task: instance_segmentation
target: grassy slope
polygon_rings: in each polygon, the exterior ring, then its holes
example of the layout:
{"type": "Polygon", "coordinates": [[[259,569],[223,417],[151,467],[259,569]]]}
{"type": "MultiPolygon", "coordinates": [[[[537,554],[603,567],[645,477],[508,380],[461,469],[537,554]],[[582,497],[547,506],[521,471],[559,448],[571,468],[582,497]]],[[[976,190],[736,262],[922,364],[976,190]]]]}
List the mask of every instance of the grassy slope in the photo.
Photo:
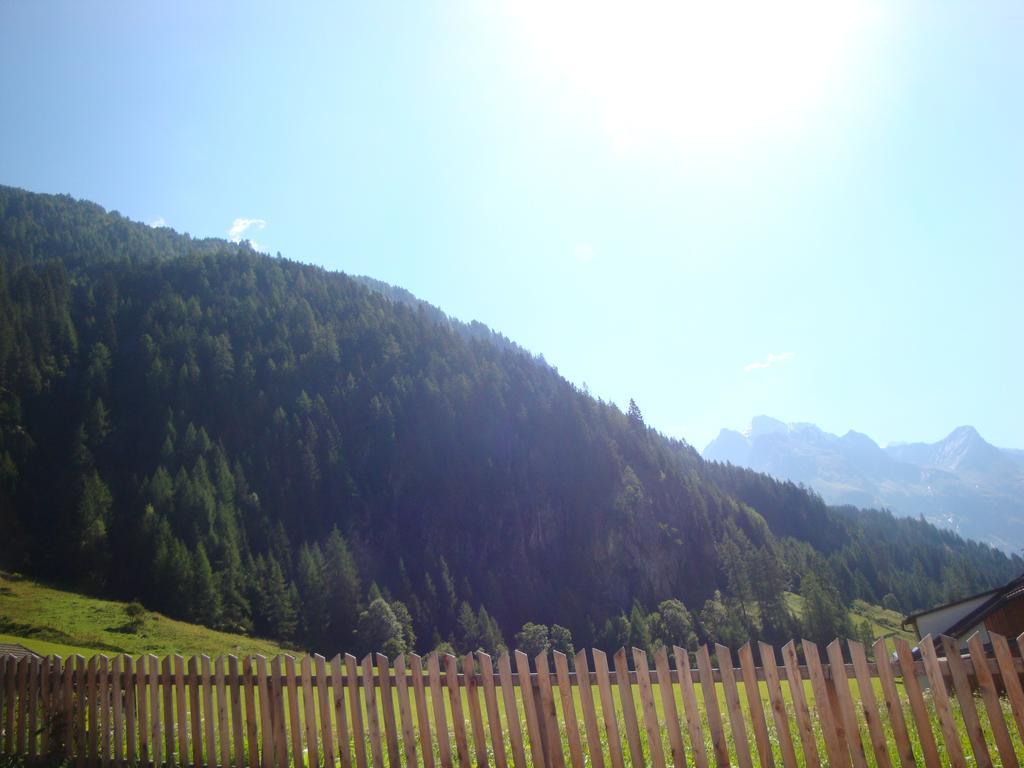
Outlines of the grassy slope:
{"type": "Polygon", "coordinates": [[[19,643],[41,654],[57,653],[63,656],[78,653],[87,657],[97,653],[164,654],[255,654],[273,655],[283,651],[280,646],[269,641],[215,631],[199,626],[171,619],[157,613],[149,613],[141,633],[135,634],[122,630],[126,623],[124,603],[93,598],[52,588],[6,573],[0,573],[0,642],[19,643]]]}
{"type": "MultiPolygon", "coordinates": [[[[871,626],[874,637],[901,637],[911,642],[916,642],[916,637],[913,632],[904,630],[901,626],[903,616],[899,613],[859,600],[855,600],[849,611],[849,615],[856,629],[866,619],[871,626]]],[[[787,607],[798,617],[802,615],[803,605],[803,600],[799,595],[788,592],[784,594],[787,607]]]]}

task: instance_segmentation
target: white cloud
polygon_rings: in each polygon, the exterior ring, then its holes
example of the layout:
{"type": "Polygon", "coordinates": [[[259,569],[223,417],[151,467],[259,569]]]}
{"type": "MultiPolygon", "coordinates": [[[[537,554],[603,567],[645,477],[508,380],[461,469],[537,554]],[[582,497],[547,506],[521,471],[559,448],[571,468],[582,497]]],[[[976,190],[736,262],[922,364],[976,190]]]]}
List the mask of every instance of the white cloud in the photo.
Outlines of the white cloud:
{"type": "Polygon", "coordinates": [[[159,216],[149,223],[149,226],[155,228],[163,227],[167,226],[165,219],[161,216],[159,216]]]}
{"type": "Polygon", "coordinates": [[[589,243],[577,243],[574,248],[574,254],[577,261],[582,263],[586,263],[592,261],[594,254],[594,247],[589,243]]]}
{"type": "Polygon", "coordinates": [[[228,231],[229,238],[234,242],[240,242],[244,233],[251,228],[258,230],[264,230],[267,221],[260,219],[240,218],[236,218],[228,231]]]}
{"type": "Polygon", "coordinates": [[[765,360],[749,362],[743,369],[745,373],[749,373],[755,370],[766,369],[778,363],[784,362],[792,359],[796,356],[794,352],[785,352],[781,353],[769,353],[765,360]]]}

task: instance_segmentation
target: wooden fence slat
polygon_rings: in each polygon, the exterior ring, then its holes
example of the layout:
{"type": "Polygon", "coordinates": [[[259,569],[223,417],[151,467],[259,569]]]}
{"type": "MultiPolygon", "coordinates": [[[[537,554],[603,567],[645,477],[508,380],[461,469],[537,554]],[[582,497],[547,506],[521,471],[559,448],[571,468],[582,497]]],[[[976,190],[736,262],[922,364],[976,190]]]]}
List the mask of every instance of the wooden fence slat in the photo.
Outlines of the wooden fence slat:
{"type": "Polygon", "coordinates": [[[508,726],[510,747],[515,768],[526,768],[526,759],[523,741],[522,722],[518,711],[512,678],[510,657],[506,651],[499,658],[498,662],[500,686],[502,692],[506,721],[508,726]]]}
{"type": "Polygon", "coordinates": [[[13,656],[8,655],[0,659],[0,663],[4,668],[4,684],[6,705],[4,715],[4,751],[8,754],[14,754],[14,730],[16,703],[16,678],[17,662],[13,656]]]}
{"type": "Polygon", "coordinates": [[[668,655],[668,648],[663,645],[656,652],[654,656],[655,667],[667,734],[669,739],[670,752],[673,768],[685,768],[686,764],[685,750],[680,725],[679,715],[672,683],[668,655]]]}
{"type": "Polygon", "coordinates": [[[655,706],[650,674],[649,662],[646,653],[643,649],[633,648],[634,665],[636,669],[640,699],[648,745],[648,764],[658,768],[665,768],[665,761],[659,723],[655,706]]]}
{"type": "Polygon", "coordinates": [[[492,751],[496,768],[507,768],[507,760],[495,687],[493,662],[490,655],[482,651],[478,651],[477,656],[484,693],[485,706],[487,714],[487,720],[491,738],[492,751]]]}
{"type": "Polygon", "coordinates": [[[27,731],[27,753],[30,758],[35,757],[37,753],[38,719],[39,695],[38,691],[40,683],[40,659],[29,657],[28,678],[28,699],[27,708],[28,712],[27,731]]]}
{"type": "Polygon", "coordinates": [[[191,744],[192,765],[198,767],[203,765],[202,715],[200,702],[201,696],[201,687],[199,679],[199,660],[194,654],[187,660],[187,667],[189,675],[189,711],[191,730],[190,736],[191,744]]]}
{"type": "Polygon", "coordinates": [[[903,685],[909,702],[925,764],[929,768],[939,768],[942,764],[939,757],[937,745],[914,664],[913,654],[909,644],[904,638],[894,638],[894,644],[900,668],[903,685]]]}
{"type": "Polygon", "coordinates": [[[797,760],[793,738],[782,692],[775,650],[773,647],[763,642],[759,642],[759,653],[769,696],[769,700],[777,735],[783,767],[796,766],[797,760]]]}
{"type": "MultiPolygon", "coordinates": [[[[7,662],[11,658],[9,654],[0,655],[0,723],[6,723],[6,713],[10,707],[10,700],[7,691],[7,682],[8,678],[7,671],[7,662]]],[[[3,752],[9,754],[11,750],[3,743],[3,752]]],[[[5,737],[10,731],[5,726],[3,729],[5,737]]]]}
{"type": "Polygon", "coordinates": [[[475,675],[475,662],[472,654],[467,654],[462,658],[463,676],[465,683],[466,696],[474,742],[474,749],[477,765],[482,766],[486,765],[488,761],[488,753],[480,706],[478,685],[475,675]]]}
{"type": "Polygon", "coordinates": [[[74,703],[72,716],[74,721],[74,738],[76,761],[77,766],[84,766],[88,760],[87,747],[87,734],[86,729],[88,717],[87,712],[87,683],[88,677],[86,660],[80,655],[76,655],[76,660],[74,678],[74,703]]]}
{"type": "MultiPolygon", "coordinates": [[[[39,715],[41,722],[39,729],[40,743],[40,755],[48,755],[50,751],[49,739],[52,710],[51,690],[52,680],[51,676],[54,660],[52,655],[41,660],[39,667],[39,715]]],[[[0,711],[2,711],[2,693],[0,693],[0,711]]],[[[0,691],[2,691],[2,682],[0,682],[0,691]]]]}
{"type": "MultiPolygon", "coordinates": [[[[217,734],[219,749],[218,753],[221,768],[227,768],[231,765],[230,746],[230,731],[228,715],[229,709],[226,686],[225,673],[225,660],[222,654],[214,661],[216,696],[216,704],[217,734]]],[[[288,669],[289,681],[294,685],[294,669],[288,669]]],[[[301,756],[301,749],[296,754],[301,756]]]]}
{"type": "Polygon", "coordinates": [[[741,709],[730,650],[724,645],[716,644],[716,655],[729,717],[738,762],[741,768],[752,768],[751,752],[743,714],[741,709]]]}
{"type": "Polygon", "coordinates": [[[525,653],[515,650],[516,668],[527,727],[528,740],[534,766],[546,766],[542,736],[531,679],[529,660],[525,653]]]}
{"type": "Polygon", "coordinates": [[[947,755],[953,768],[965,768],[966,764],[959,740],[944,679],[939,665],[931,636],[927,635],[919,641],[919,647],[924,664],[925,670],[930,683],[932,697],[942,733],[947,755]]]}
{"type": "MultiPolygon", "coordinates": [[[[417,764],[416,751],[416,737],[411,710],[406,663],[406,655],[402,654],[395,661],[395,685],[398,702],[399,712],[405,757],[406,768],[416,768],[417,764]]],[[[333,758],[329,758],[328,762],[333,766],[333,758]]]]}
{"type": "Polygon", "coordinates": [[[367,734],[370,742],[371,754],[374,768],[383,768],[383,748],[378,714],[374,681],[372,654],[366,654],[361,663],[364,699],[366,711],[367,734]]]}
{"type": "Polygon", "coordinates": [[[884,638],[878,638],[873,645],[873,654],[876,661],[876,669],[890,723],[901,768],[915,768],[916,758],[907,728],[902,705],[896,686],[892,663],[884,638]]]}
{"type": "Polygon", "coordinates": [[[140,762],[145,763],[151,760],[149,745],[149,713],[148,676],[146,672],[147,656],[139,655],[135,662],[136,711],[137,715],[136,723],[138,731],[138,754],[140,762]]]}
{"type": "Polygon", "coordinates": [[[240,670],[237,656],[229,655],[227,659],[228,685],[227,684],[231,709],[231,723],[232,731],[233,763],[236,768],[243,768],[246,764],[243,713],[243,685],[239,676],[240,670]]]}
{"type": "Polygon", "coordinates": [[[124,737],[123,718],[123,692],[124,688],[123,669],[123,659],[121,655],[117,655],[112,660],[111,674],[112,678],[113,726],[113,753],[112,757],[115,765],[119,766],[123,764],[123,741],[124,737]]]}
{"type": "Polygon", "coordinates": [[[991,768],[992,763],[978,714],[974,698],[961,655],[960,642],[952,637],[940,636],[940,642],[943,649],[955,693],[960,705],[961,715],[975,758],[976,764],[982,768],[991,768]]]}
{"type": "Polygon", "coordinates": [[[286,679],[287,673],[287,663],[285,655],[279,654],[271,662],[273,701],[272,714],[274,718],[276,758],[278,768],[287,768],[297,756],[289,754],[289,746],[290,742],[288,724],[289,716],[289,699],[286,679]]]}
{"type": "Polygon", "coordinates": [[[323,745],[324,765],[334,768],[336,753],[335,747],[334,732],[332,727],[331,714],[333,706],[333,698],[328,688],[327,681],[327,667],[326,660],[321,654],[315,654],[314,658],[316,669],[317,682],[316,691],[320,722],[320,735],[323,745]]]}
{"type": "Polygon", "coordinates": [[[161,714],[159,677],[160,673],[159,659],[154,655],[149,655],[147,664],[149,677],[148,688],[150,700],[149,707],[151,738],[150,744],[152,757],[154,764],[159,765],[163,759],[163,728],[161,714]]]}
{"type": "MultiPolygon", "coordinates": [[[[869,671],[867,659],[863,644],[853,640],[848,640],[848,647],[856,681],[861,705],[868,731],[876,765],[882,768],[891,768],[890,761],[884,728],[869,671]]],[[[883,667],[887,661],[883,658],[880,663],[883,667]]]]}
{"type": "Polygon", "coordinates": [[[429,711],[427,707],[422,659],[418,654],[410,654],[410,659],[419,738],[420,750],[425,768],[434,768],[434,761],[433,746],[430,726],[429,711]]]}
{"type": "Polygon", "coordinates": [[[437,652],[433,652],[427,657],[428,667],[429,683],[434,720],[434,730],[438,744],[439,756],[439,762],[442,768],[451,768],[452,764],[450,744],[448,736],[448,729],[440,678],[439,660],[437,652]]]}
{"type": "MultiPolygon", "coordinates": [[[[171,656],[164,657],[161,663],[162,677],[161,681],[163,713],[164,752],[166,762],[170,765],[174,764],[176,753],[174,699],[173,673],[171,656]]],[[[184,764],[183,755],[177,754],[179,764],[184,764]]]]}
{"type": "Polygon", "coordinates": [[[301,659],[300,666],[304,726],[308,761],[310,766],[320,766],[315,704],[313,698],[312,675],[312,658],[307,654],[301,659]]]}
{"type": "Polygon", "coordinates": [[[337,749],[339,756],[341,768],[351,768],[352,761],[350,737],[345,707],[345,690],[343,682],[342,663],[341,655],[337,654],[331,659],[332,683],[332,697],[337,733],[337,749]]]}
{"type": "Polygon", "coordinates": [[[593,649],[594,664],[600,699],[603,719],[605,726],[609,751],[609,757],[613,768],[624,768],[624,760],[621,740],[611,686],[606,654],[601,650],[593,649]]]}
{"type": "Polygon", "coordinates": [[[782,647],[782,654],[787,680],[799,732],[802,752],[807,766],[814,768],[820,768],[820,759],[815,736],[813,732],[809,709],[798,660],[795,641],[791,640],[782,647]]]}
{"type": "Polygon", "coordinates": [[[191,755],[191,742],[188,736],[188,698],[185,688],[185,659],[175,653],[174,660],[174,695],[178,718],[178,765],[186,765],[191,755]]]}
{"type": "Polygon", "coordinates": [[[290,739],[292,760],[296,766],[302,765],[304,755],[303,732],[300,714],[299,695],[299,689],[294,656],[286,654],[284,658],[285,673],[284,677],[288,712],[288,732],[290,739]]]}
{"type": "Polygon", "coordinates": [[[569,748],[571,765],[575,768],[584,768],[584,759],[578,723],[576,714],[572,687],[570,683],[569,669],[567,657],[559,651],[554,651],[553,656],[564,726],[569,748]]]}
{"type": "Polygon", "coordinates": [[[632,766],[644,766],[644,761],[636,709],[631,687],[627,653],[625,648],[621,648],[615,653],[613,658],[620,704],[623,717],[627,743],[631,758],[632,766]]]}
{"type": "Polygon", "coordinates": [[[367,764],[362,712],[362,707],[359,695],[358,686],[357,659],[349,653],[345,655],[347,685],[348,689],[353,741],[357,768],[366,768],[367,764]]]}
{"type": "Polygon", "coordinates": [[[217,754],[215,734],[215,722],[217,718],[213,698],[214,682],[210,656],[204,654],[200,656],[200,663],[203,731],[204,743],[204,753],[205,765],[210,766],[217,762],[217,754]]]}
{"type": "Polygon", "coordinates": [[[839,706],[837,717],[841,720],[843,727],[841,734],[841,746],[849,751],[855,768],[867,768],[867,758],[854,707],[841,644],[837,638],[827,646],[826,650],[829,661],[832,687],[835,691],[839,706]]]}
{"type": "MultiPolygon", "coordinates": [[[[1012,655],[1006,638],[998,633],[989,632],[989,639],[994,651],[1004,688],[1009,699],[1014,720],[1020,738],[1024,741],[1024,693],[1019,676],[1016,672],[1012,655]]],[[[1018,638],[1018,646],[1024,651],[1024,647],[1018,638]]]]}
{"type": "MultiPolygon", "coordinates": [[[[95,766],[99,753],[99,740],[97,685],[98,681],[97,666],[97,657],[93,656],[88,662],[86,670],[85,703],[87,715],[88,760],[95,766]]],[[[19,722],[16,734],[17,750],[20,754],[23,749],[24,728],[23,717],[19,717],[19,722]]],[[[23,701],[25,658],[19,665],[19,686],[20,700],[23,701]]]]}
{"type": "MultiPolygon", "coordinates": [[[[260,764],[261,768],[274,768],[276,764],[276,751],[274,721],[272,713],[273,701],[272,686],[269,681],[267,659],[262,655],[256,655],[255,661],[259,699],[261,744],[261,757],[260,764]]],[[[192,723],[196,723],[195,715],[192,723]]]]}
{"type": "Polygon", "coordinates": [[[753,651],[750,643],[746,643],[737,651],[747,702],[747,707],[749,712],[759,759],[762,768],[774,768],[774,756],[772,752],[769,734],[753,657],[753,651]]]}
{"type": "Polygon", "coordinates": [[[1004,768],[1018,768],[1019,764],[1001,708],[998,691],[992,674],[990,670],[980,633],[976,632],[968,639],[968,649],[976,677],[980,694],[984,704],[994,740],[1004,768]]]}
{"type": "Polygon", "coordinates": [[[535,665],[537,672],[537,691],[539,695],[538,713],[543,741],[544,752],[547,763],[554,768],[564,768],[564,758],[562,751],[557,716],[551,683],[547,651],[535,656],[535,665]]]}
{"type": "Polygon", "coordinates": [[[696,660],[699,672],[702,696],[704,700],[706,715],[708,722],[716,764],[721,768],[727,768],[731,766],[721,713],[719,705],[708,646],[703,644],[696,653],[696,660]]]}
{"type": "Polygon", "coordinates": [[[244,657],[242,664],[242,672],[244,680],[245,694],[246,726],[246,737],[248,750],[248,768],[259,768],[260,764],[259,739],[259,724],[256,699],[257,695],[257,683],[255,679],[256,671],[252,655],[244,657]]]}
{"type": "MultiPolygon", "coordinates": [[[[136,702],[137,689],[133,681],[133,662],[131,657],[126,654],[123,657],[122,667],[124,676],[124,702],[123,706],[125,718],[125,760],[130,764],[138,761],[137,751],[136,702]]],[[[66,707],[64,711],[69,713],[70,709],[66,707]]],[[[65,671],[70,663],[69,659],[65,671]]],[[[69,746],[71,742],[66,742],[69,746]]]]}
{"type": "Polygon", "coordinates": [[[394,699],[391,688],[389,660],[387,656],[378,653],[376,657],[380,690],[381,706],[383,713],[383,722],[390,766],[398,768],[400,756],[399,757],[398,737],[394,709],[394,699]]]}
{"type": "Polygon", "coordinates": [[[110,659],[105,655],[100,654],[99,658],[97,695],[99,707],[100,747],[100,757],[103,764],[109,764],[111,753],[111,709],[112,705],[111,698],[110,659]]]}
{"type": "Polygon", "coordinates": [[[457,659],[452,654],[445,654],[444,659],[446,678],[446,685],[449,696],[449,707],[451,712],[453,732],[455,737],[457,752],[460,763],[464,768],[470,767],[470,761],[460,687],[458,681],[457,659]]]}
{"type": "Polygon", "coordinates": [[[840,741],[840,736],[836,721],[836,714],[833,710],[817,646],[814,642],[804,639],[801,644],[812,685],[812,689],[830,765],[845,767],[850,766],[849,754],[844,743],[840,741]]]}
{"type": "Polygon", "coordinates": [[[698,768],[708,768],[709,764],[693,680],[693,672],[691,668],[689,651],[678,646],[673,646],[673,656],[680,683],[682,701],[694,764],[698,768]]]}
{"type": "Polygon", "coordinates": [[[575,656],[574,664],[578,680],[578,690],[586,733],[591,768],[605,768],[600,734],[594,701],[587,658],[585,649],[581,649],[575,656]]]}

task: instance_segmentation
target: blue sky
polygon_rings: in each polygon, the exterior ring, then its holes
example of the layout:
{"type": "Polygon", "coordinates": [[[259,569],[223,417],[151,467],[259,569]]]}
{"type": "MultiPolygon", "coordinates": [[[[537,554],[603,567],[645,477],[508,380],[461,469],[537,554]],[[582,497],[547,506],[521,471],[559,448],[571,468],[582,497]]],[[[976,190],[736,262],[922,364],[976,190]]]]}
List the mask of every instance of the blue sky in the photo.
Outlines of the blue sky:
{"type": "Polygon", "coordinates": [[[1018,2],[848,2],[708,3],[643,0],[627,3],[453,2],[435,3],[0,3],[0,183],[92,199],[129,217],[207,236],[245,235],[270,252],[399,284],[461,319],[479,319],[554,363],[566,377],[623,406],[635,397],[650,424],[701,447],[723,426],[740,427],[755,413],[867,433],[879,441],[935,439],[968,422],[995,444],[1024,448],[1021,237],[1024,232],[1024,5],[1018,2]]]}

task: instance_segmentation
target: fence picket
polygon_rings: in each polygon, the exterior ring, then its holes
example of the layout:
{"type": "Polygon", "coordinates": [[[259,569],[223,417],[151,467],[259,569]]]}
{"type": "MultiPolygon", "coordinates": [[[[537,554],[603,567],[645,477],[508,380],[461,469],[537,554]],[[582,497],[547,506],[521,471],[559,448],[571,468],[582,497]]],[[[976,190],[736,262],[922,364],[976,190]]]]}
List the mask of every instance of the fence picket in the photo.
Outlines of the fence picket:
{"type": "Polygon", "coordinates": [[[680,722],[673,689],[668,658],[668,649],[663,644],[656,652],[654,656],[655,668],[664,717],[666,730],[669,740],[670,752],[673,768],[686,768],[686,754],[680,727],[680,722]]]}
{"type": "MultiPolygon", "coordinates": [[[[39,747],[41,755],[47,755],[50,751],[49,737],[52,712],[52,703],[51,699],[52,691],[52,679],[51,675],[55,657],[51,656],[40,660],[39,671],[39,714],[41,721],[41,725],[39,729],[40,743],[39,747]]],[[[2,711],[2,694],[0,694],[0,711],[2,711]]],[[[0,689],[2,689],[2,683],[0,683],[0,689]]]]}
{"type": "Polygon", "coordinates": [[[562,752],[555,706],[548,663],[548,655],[546,651],[535,657],[535,665],[537,672],[537,690],[539,695],[538,714],[543,742],[543,749],[548,766],[555,768],[564,768],[564,757],[562,752]]]}
{"type": "Polygon", "coordinates": [[[420,750],[425,768],[434,768],[433,746],[430,726],[429,711],[427,707],[423,668],[421,656],[412,653],[409,658],[412,672],[412,678],[420,746],[420,750]]]}
{"type": "MultiPolygon", "coordinates": [[[[1020,737],[1024,741],[1024,694],[1019,677],[1016,671],[1007,639],[1003,636],[990,631],[989,636],[997,662],[1004,688],[1010,701],[1013,717],[1020,737]]],[[[1019,648],[1024,649],[1024,645],[1020,645],[1020,637],[1018,643],[1019,648]]]]}
{"type": "MultiPolygon", "coordinates": [[[[131,657],[125,654],[123,658],[124,694],[125,733],[125,760],[129,763],[137,762],[136,697],[137,689],[133,681],[133,663],[131,657]]],[[[65,695],[65,713],[71,712],[69,695],[65,695]]],[[[65,665],[65,675],[67,675],[71,661],[70,656],[65,665]]],[[[69,737],[67,743],[70,749],[71,742],[69,737]]]]}
{"type": "Polygon", "coordinates": [[[394,710],[394,699],[391,688],[389,662],[388,657],[378,653],[376,657],[380,690],[381,707],[383,712],[383,720],[389,760],[389,765],[393,768],[398,768],[399,762],[399,755],[398,738],[394,710]]]}
{"type": "Polygon", "coordinates": [[[727,768],[731,765],[724,730],[724,726],[718,700],[708,646],[704,645],[697,650],[696,657],[699,672],[702,696],[705,704],[705,711],[708,722],[716,764],[721,768],[727,768]]]}
{"type": "MultiPolygon", "coordinates": [[[[876,765],[882,768],[891,768],[884,730],[876,698],[871,683],[866,656],[863,644],[849,639],[848,647],[852,663],[854,667],[854,675],[857,682],[859,696],[869,734],[876,765]]],[[[883,658],[881,665],[885,663],[883,658]]]]}
{"type": "Polygon", "coordinates": [[[665,768],[664,750],[661,742],[660,727],[655,706],[650,677],[650,671],[648,659],[645,651],[638,648],[633,648],[634,667],[636,671],[640,698],[648,744],[648,764],[658,768],[665,768]]]}
{"type": "MultiPolygon", "coordinates": [[[[175,729],[175,722],[173,705],[174,689],[172,683],[172,660],[170,656],[165,656],[161,662],[162,676],[162,689],[164,752],[165,760],[169,765],[173,764],[176,750],[175,729]]],[[[180,763],[183,763],[180,755],[178,755],[180,763]]]]}
{"type": "Polygon", "coordinates": [[[507,761],[494,679],[494,668],[492,658],[486,653],[478,650],[477,655],[484,693],[484,697],[493,755],[496,768],[507,768],[507,761]]]}
{"type": "Polygon", "coordinates": [[[546,766],[542,737],[531,678],[529,660],[526,654],[515,650],[516,667],[526,721],[528,739],[534,766],[546,766]]]}
{"type": "Polygon", "coordinates": [[[357,768],[366,768],[365,733],[363,727],[362,708],[358,688],[357,659],[350,654],[345,654],[346,677],[352,726],[353,741],[357,768]]]}
{"type": "Polygon", "coordinates": [[[259,739],[260,732],[257,717],[257,706],[256,702],[257,688],[255,677],[254,661],[252,656],[246,656],[242,663],[242,671],[245,689],[246,731],[248,751],[248,768],[259,768],[260,764],[259,739]]]}
{"type": "Polygon", "coordinates": [[[506,651],[499,657],[498,664],[500,685],[502,692],[506,721],[508,726],[510,747],[515,768],[526,768],[526,759],[523,741],[522,722],[518,710],[512,678],[510,658],[506,651]]]}
{"type": "Polygon", "coordinates": [[[187,666],[189,677],[189,710],[191,729],[191,750],[193,765],[197,767],[203,765],[202,758],[203,754],[202,717],[200,702],[201,692],[201,686],[199,680],[199,663],[197,658],[194,654],[188,659],[187,666]]]}
{"type": "Polygon", "coordinates": [[[783,766],[797,766],[797,760],[791,730],[782,692],[774,648],[766,643],[759,642],[759,651],[774,722],[779,743],[783,766]]]}
{"type": "Polygon", "coordinates": [[[460,764],[464,768],[468,768],[470,762],[464,716],[462,708],[460,687],[458,683],[457,659],[452,654],[445,654],[444,659],[446,679],[446,686],[449,696],[449,707],[452,719],[452,728],[455,739],[457,752],[460,764]]]}
{"type": "Polygon", "coordinates": [[[351,753],[350,738],[348,726],[348,720],[345,709],[345,693],[340,653],[331,659],[332,683],[332,697],[337,733],[337,750],[339,754],[341,768],[351,768],[351,753]]]}
{"type": "Polygon", "coordinates": [[[578,722],[574,704],[572,687],[570,683],[568,663],[565,654],[554,650],[553,655],[559,693],[562,709],[564,727],[569,747],[571,765],[575,768],[583,768],[584,760],[578,722]]]}
{"type": "Polygon", "coordinates": [[[574,662],[578,683],[578,690],[586,733],[591,768],[605,768],[601,739],[596,713],[588,663],[585,649],[581,649],[575,656],[574,662]]]}
{"type": "Polygon", "coordinates": [[[690,664],[690,656],[688,651],[678,646],[673,646],[673,656],[680,682],[682,701],[694,763],[697,768],[708,768],[709,763],[701,725],[700,714],[693,683],[693,671],[690,664]]]}
{"type": "Polygon", "coordinates": [[[175,655],[173,659],[174,665],[174,687],[176,698],[178,737],[178,753],[180,765],[185,765],[191,756],[191,746],[188,728],[187,694],[185,684],[185,660],[179,655],[175,655]]]}
{"type": "MultiPolygon", "coordinates": [[[[95,655],[89,661],[86,668],[86,679],[84,704],[86,708],[88,759],[91,764],[95,765],[99,755],[98,728],[97,681],[97,665],[98,659],[95,655]]],[[[20,701],[24,703],[24,674],[26,658],[23,658],[19,664],[18,677],[20,701]]],[[[16,742],[18,746],[18,753],[22,752],[24,735],[24,717],[19,715],[18,727],[16,733],[16,742]]]]}
{"type": "Polygon", "coordinates": [[[159,659],[154,655],[149,655],[147,663],[149,682],[148,680],[149,696],[151,739],[150,744],[153,762],[156,766],[162,762],[163,754],[163,742],[162,738],[163,730],[161,717],[159,675],[160,677],[159,659]]]}
{"type": "Polygon", "coordinates": [[[238,658],[234,655],[229,655],[227,660],[228,668],[228,690],[231,709],[232,743],[235,768],[242,768],[246,765],[242,709],[243,705],[242,696],[243,689],[239,674],[238,658]]]}
{"type": "Polygon", "coordinates": [[[840,736],[828,689],[816,644],[806,639],[801,642],[811,682],[815,703],[830,765],[847,768],[850,764],[849,755],[844,742],[840,742],[840,736]]]}
{"type": "Polygon", "coordinates": [[[29,663],[27,675],[28,679],[27,700],[27,754],[33,759],[37,753],[38,716],[39,697],[38,693],[40,669],[39,659],[27,656],[29,663]]]}
{"type": "Polygon", "coordinates": [[[901,672],[901,677],[911,710],[926,766],[930,768],[938,768],[942,764],[938,754],[937,745],[926,708],[921,687],[916,673],[912,651],[908,642],[901,638],[895,638],[894,643],[901,672]]]}
{"type": "Polygon", "coordinates": [[[214,682],[210,656],[204,655],[200,656],[201,679],[202,717],[204,744],[204,753],[205,765],[211,765],[217,762],[217,754],[215,734],[215,728],[216,714],[213,697],[214,682]]]}
{"type": "Polygon", "coordinates": [[[336,755],[333,730],[331,720],[331,713],[333,700],[329,692],[327,681],[327,667],[325,658],[317,653],[314,657],[317,678],[316,693],[319,712],[320,736],[323,745],[324,765],[334,767],[336,755]]]}
{"type": "Polygon", "coordinates": [[[372,761],[375,768],[383,768],[383,749],[374,682],[373,663],[372,654],[367,654],[361,662],[363,690],[366,712],[367,733],[369,737],[372,761]]]}
{"type": "Polygon", "coordinates": [[[799,665],[795,641],[791,640],[782,647],[782,654],[787,677],[787,682],[793,704],[800,737],[802,752],[804,756],[806,765],[813,768],[820,768],[820,758],[813,729],[805,690],[799,665]]]}
{"type": "MultiPolygon", "coordinates": [[[[405,754],[405,763],[408,768],[415,768],[417,764],[416,753],[416,737],[411,713],[406,665],[406,655],[402,654],[395,661],[395,685],[398,702],[400,722],[405,754]]],[[[328,764],[333,765],[333,758],[327,757],[328,764]]]]}
{"type": "Polygon", "coordinates": [[[486,766],[488,759],[488,753],[479,700],[479,687],[476,681],[474,666],[475,662],[472,654],[466,654],[462,659],[463,677],[465,684],[466,696],[474,742],[474,750],[478,766],[486,766]]]}
{"type": "MultiPolygon", "coordinates": [[[[276,764],[276,751],[274,721],[272,713],[273,686],[269,683],[267,661],[263,655],[257,655],[255,659],[259,700],[261,738],[260,764],[261,768],[273,768],[276,764]]],[[[194,737],[197,737],[198,731],[194,731],[194,737]]],[[[193,723],[197,722],[193,713],[193,723]]]]}
{"type": "Polygon", "coordinates": [[[939,665],[931,636],[927,634],[920,642],[919,647],[931,688],[932,698],[940,725],[948,757],[953,768],[965,768],[966,765],[952,713],[950,703],[943,676],[939,665]]]}
{"type": "Polygon", "coordinates": [[[755,668],[752,648],[748,642],[738,650],[737,655],[739,659],[747,705],[749,711],[761,768],[774,768],[774,757],[772,753],[767,724],[755,668]]]}
{"type": "Polygon", "coordinates": [[[751,752],[744,719],[740,705],[733,667],[731,652],[725,645],[716,644],[716,659],[718,663],[735,747],[740,768],[752,768],[751,752]]]}
{"type": "Polygon", "coordinates": [[[900,763],[902,768],[913,768],[917,764],[916,758],[907,728],[902,705],[895,683],[892,661],[883,638],[879,638],[875,642],[873,648],[873,654],[876,661],[876,668],[894,737],[895,744],[900,763]]]}
{"type": "Polygon", "coordinates": [[[1019,765],[999,702],[999,697],[992,674],[989,668],[980,634],[976,632],[968,639],[968,648],[978,685],[996,745],[1004,768],[1017,768],[1019,765]]]}
{"type": "Polygon", "coordinates": [[[597,679],[603,718],[605,726],[609,751],[609,757],[613,768],[624,768],[624,762],[621,738],[618,726],[612,692],[606,654],[602,650],[594,649],[593,654],[596,679],[597,679]]]}
{"type": "Polygon", "coordinates": [[[838,703],[838,711],[837,716],[843,726],[840,736],[840,746],[852,756],[852,761],[855,768],[867,768],[867,760],[854,708],[841,645],[837,638],[827,646],[826,650],[830,665],[832,689],[835,690],[838,703]]]}
{"type": "Polygon", "coordinates": [[[452,764],[446,714],[440,680],[439,660],[436,651],[428,656],[428,671],[431,702],[434,718],[434,729],[438,745],[440,765],[444,768],[451,768],[452,764]]]}
{"type": "Polygon", "coordinates": [[[628,659],[625,648],[620,648],[613,657],[620,703],[625,729],[627,744],[630,754],[632,767],[644,765],[644,761],[636,709],[630,682],[628,659]]]}
{"type": "Polygon", "coordinates": [[[984,768],[991,768],[992,762],[981,727],[975,702],[963,663],[959,641],[951,637],[941,635],[940,640],[947,662],[955,693],[960,705],[961,713],[977,766],[984,768]]]}
{"type": "Polygon", "coordinates": [[[301,685],[303,708],[302,712],[304,721],[306,745],[310,766],[320,766],[315,706],[313,699],[312,674],[312,661],[308,653],[300,662],[301,685]]]}

